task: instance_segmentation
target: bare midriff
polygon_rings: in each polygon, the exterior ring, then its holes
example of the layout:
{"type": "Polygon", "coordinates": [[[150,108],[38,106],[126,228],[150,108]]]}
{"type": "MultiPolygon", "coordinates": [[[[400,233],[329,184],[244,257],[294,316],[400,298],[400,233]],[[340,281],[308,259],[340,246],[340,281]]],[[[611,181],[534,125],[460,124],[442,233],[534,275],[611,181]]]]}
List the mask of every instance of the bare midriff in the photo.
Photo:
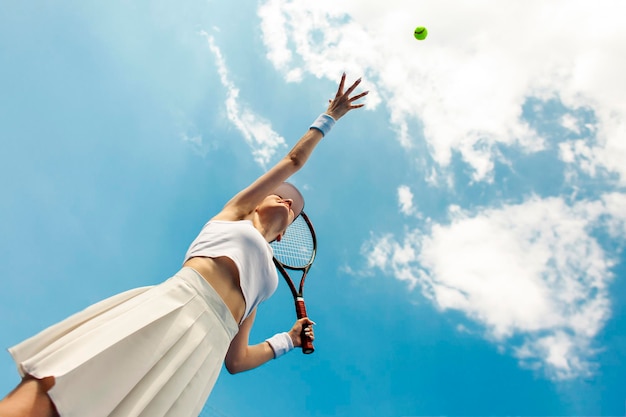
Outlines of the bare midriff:
{"type": "Polygon", "coordinates": [[[194,257],[185,262],[183,266],[192,268],[196,271],[209,283],[222,299],[230,311],[237,323],[240,323],[245,311],[245,300],[242,292],[240,286],[238,269],[232,260],[226,257],[209,258],[207,257],[194,257]]]}

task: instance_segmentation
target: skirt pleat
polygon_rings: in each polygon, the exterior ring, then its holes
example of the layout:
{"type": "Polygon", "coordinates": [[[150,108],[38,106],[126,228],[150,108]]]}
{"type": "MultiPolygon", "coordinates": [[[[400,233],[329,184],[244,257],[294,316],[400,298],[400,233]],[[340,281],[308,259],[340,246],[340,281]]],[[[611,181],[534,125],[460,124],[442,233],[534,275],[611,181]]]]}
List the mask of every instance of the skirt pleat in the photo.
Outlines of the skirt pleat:
{"type": "MultiPolygon", "coordinates": [[[[9,351],[16,363],[21,364],[37,355],[45,355],[45,351],[51,349],[51,345],[60,339],[66,336],[70,338],[74,336],[68,336],[71,332],[77,329],[82,325],[107,312],[128,302],[134,298],[146,292],[153,287],[148,286],[134,289],[118,294],[94,304],[82,311],[75,314],[56,324],[49,327],[32,337],[9,349],[9,351]]],[[[27,373],[21,365],[17,368],[23,378],[27,373]]],[[[77,330],[80,334],[81,330],[77,330]]]]}
{"type": "MultiPolygon", "coordinates": [[[[214,367],[214,355],[209,355],[190,357],[190,363],[193,358],[193,365],[179,369],[180,375],[177,375],[178,379],[187,381],[185,388],[172,404],[165,416],[170,417],[174,417],[187,414],[198,415],[201,411],[210,393],[219,374],[221,367],[214,367]]],[[[204,352],[208,350],[209,346],[209,342],[206,337],[203,344],[207,350],[203,349],[198,352],[204,352]]],[[[150,416],[146,413],[144,417],[150,416]]]]}
{"type": "Polygon", "coordinates": [[[190,268],[184,268],[178,274],[159,285],[129,291],[98,303],[10,349],[21,373],[40,378],[53,375],[56,381],[49,394],[62,417],[111,416],[117,417],[144,416],[156,417],[160,416],[195,417],[201,410],[220,372],[225,355],[232,339],[238,330],[236,322],[220,298],[202,277],[190,268]]]}
{"type": "MultiPolygon", "coordinates": [[[[206,380],[212,380],[211,390],[221,368],[226,349],[220,349],[211,345],[215,338],[219,338],[221,329],[196,323],[195,326],[190,327],[154,367],[147,372],[142,380],[138,382],[110,416],[121,417],[130,415],[143,416],[164,416],[173,403],[181,396],[188,384],[189,374],[198,370],[199,361],[209,359],[217,373],[203,376],[206,380]]],[[[198,317],[198,321],[203,321],[203,317],[198,317]]],[[[180,415],[194,415],[186,413],[180,415]]]]}

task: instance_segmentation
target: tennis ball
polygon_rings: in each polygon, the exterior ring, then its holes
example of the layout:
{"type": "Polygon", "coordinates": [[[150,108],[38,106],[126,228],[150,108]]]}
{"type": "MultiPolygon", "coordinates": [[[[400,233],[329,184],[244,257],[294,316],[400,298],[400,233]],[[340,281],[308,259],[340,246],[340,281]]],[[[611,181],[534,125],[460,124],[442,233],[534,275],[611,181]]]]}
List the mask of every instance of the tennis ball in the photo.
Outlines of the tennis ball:
{"type": "Polygon", "coordinates": [[[415,28],[414,35],[416,39],[420,40],[424,40],[427,36],[428,32],[426,28],[421,26],[419,26],[415,28]]]}

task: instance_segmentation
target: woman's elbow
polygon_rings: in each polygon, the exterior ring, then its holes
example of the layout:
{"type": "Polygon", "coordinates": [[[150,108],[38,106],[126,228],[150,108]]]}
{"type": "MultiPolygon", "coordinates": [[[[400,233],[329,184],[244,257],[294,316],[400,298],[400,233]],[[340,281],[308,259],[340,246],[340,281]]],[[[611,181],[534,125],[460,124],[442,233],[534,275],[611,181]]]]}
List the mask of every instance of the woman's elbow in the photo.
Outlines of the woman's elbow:
{"type": "Polygon", "coordinates": [[[301,154],[301,153],[294,151],[293,151],[289,153],[285,159],[286,161],[294,172],[299,170],[305,164],[306,160],[301,154]]]}
{"type": "Polygon", "coordinates": [[[225,363],[225,367],[229,374],[233,375],[244,371],[244,370],[241,364],[237,361],[233,360],[230,360],[226,359],[224,365],[225,363]]]}

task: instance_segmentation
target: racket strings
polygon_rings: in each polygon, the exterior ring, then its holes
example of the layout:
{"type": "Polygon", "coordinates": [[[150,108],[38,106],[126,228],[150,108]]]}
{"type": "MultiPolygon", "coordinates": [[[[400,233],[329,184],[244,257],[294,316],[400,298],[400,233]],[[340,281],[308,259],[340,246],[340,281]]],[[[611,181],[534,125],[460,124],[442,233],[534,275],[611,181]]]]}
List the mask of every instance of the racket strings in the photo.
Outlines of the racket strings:
{"type": "Polygon", "coordinates": [[[306,222],[302,217],[298,217],[288,228],[280,241],[276,241],[271,244],[273,249],[275,258],[284,265],[295,268],[303,268],[311,263],[314,255],[314,244],[312,234],[306,222]]]}

